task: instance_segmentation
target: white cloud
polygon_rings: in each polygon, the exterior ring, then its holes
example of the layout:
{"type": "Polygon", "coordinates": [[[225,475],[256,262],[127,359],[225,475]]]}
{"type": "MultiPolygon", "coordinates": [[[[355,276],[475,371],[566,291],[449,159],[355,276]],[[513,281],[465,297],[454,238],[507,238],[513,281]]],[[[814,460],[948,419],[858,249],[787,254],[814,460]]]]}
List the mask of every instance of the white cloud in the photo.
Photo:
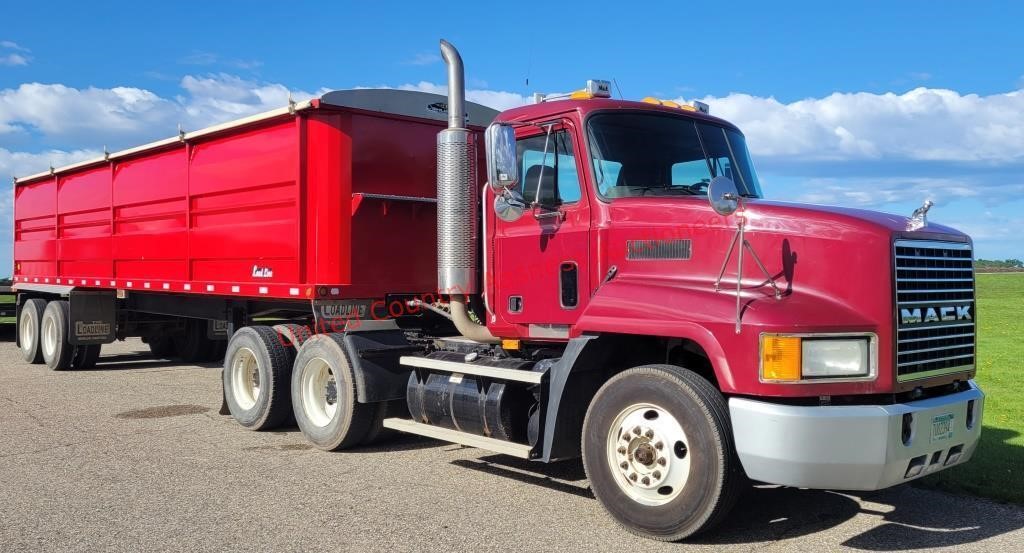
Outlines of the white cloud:
{"type": "MultiPolygon", "coordinates": [[[[54,150],[32,153],[13,151],[0,147],[0,176],[8,179],[14,176],[22,176],[47,170],[50,166],[58,167],[101,156],[103,151],[87,149],[68,151],[54,150]]],[[[5,194],[1,197],[6,198],[10,194],[5,194]]]]}
{"type": "MultiPolygon", "coordinates": [[[[504,110],[530,103],[531,99],[518,93],[470,88],[466,92],[466,100],[499,110],[504,110]]],[[[443,95],[447,95],[447,84],[438,84],[424,81],[414,84],[404,84],[397,87],[387,87],[381,86],[375,88],[397,88],[403,90],[421,91],[443,95]]]]}
{"type": "Polygon", "coordinates": [[[6,40],[2,40],[0,43],[0,48],[8,49],[25,52],[29,52],[29,49],[21,46],[13,41],[6,40]]]}
{"type": "Polygon", "coordinates": [[[174,135],[180,123],[187,131],[287,105],[289,94],[297,101],[312,97],[315,93],[291,91],[283,85],[256,82],[225,74],[186,76],[179,83],[185,93],[174,98],[167,98],[145,89],[130,87],[98,88],[92,87],[80,89],[58,84],[26,83],[16,88],[0,90],[0,139],[40,135],[45,143],[101,146],[105,144],[115,149],[174,135]]]}
{"type": "Polygon", "coordinates": [[[854,177],[850,178],[812,178],[802,181],[800,185],[801,193],[793,199],[810,203],[840,205],[855,207],[878,208],[905,202],[919,203],[929,198],[941,205],[969,198],[975,198],[984,201],[983,196],[998,188],[1004,191],[1003,197],[1019,197],[1024,191],[1024,181],[1017,183],[997,184],[972,178],[900,177],[854,177]]]}
{"type": "Polygon", "coordinates": [[[442,59],[438,54],[422,52],[417,54],[405,62],[406,65],[413,65],[420,66],[431,65],[442,61],[442,59]]]}
{"type": "Polygon", "coordinates": [[[4,55],[0,55],[0,65],[13,66],[23,66],[28,64],[29,59],[25,56],[15,53],[11,53],[4,55]]]}
{"type": "Polygon", "coordinates": [[[1003,163],[1024,161],[1024,90],[985,96],[959,93],[951,90],[920,87],[902,94],[835,93],[823,98],[811,98],[784,104],[775,99],[735,93],[722,97],[708,97],[701,99],[711,105],[712,113],[737,124],[747,136],[750,149],[756,156],[795,158],[801,160],[933,160],[965,162],[1003,163]]]}

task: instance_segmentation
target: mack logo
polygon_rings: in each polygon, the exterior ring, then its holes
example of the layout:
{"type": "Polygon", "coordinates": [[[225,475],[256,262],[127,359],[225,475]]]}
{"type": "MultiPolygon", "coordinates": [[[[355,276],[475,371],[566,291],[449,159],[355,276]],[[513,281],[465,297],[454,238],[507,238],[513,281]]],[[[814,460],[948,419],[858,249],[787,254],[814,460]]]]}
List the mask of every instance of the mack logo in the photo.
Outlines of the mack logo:
{"type": "Polygon", "coordinates": [[[75,334],[79,337],[107,337],[110,333],[110,324],[102,321],[85,322],[81,321],[76,321],[75,326],[75,334]]]}
{"type": "Polygon", "coordinates": [[[273,272],[272,268],[268,267],[261,267],[255,264],[252,269],[252,277],[257,278],[273,278],[273,272]]]}
{"type": "Polygon", "coordinates": [[[901,324],[906,325],[919,324],[937,322],[952,322],[964,320],[973,320],[971,312],[971,305],[963,305],[959,306],[942,306],[910,309],[906,308],[901,308],[901,324]]]}

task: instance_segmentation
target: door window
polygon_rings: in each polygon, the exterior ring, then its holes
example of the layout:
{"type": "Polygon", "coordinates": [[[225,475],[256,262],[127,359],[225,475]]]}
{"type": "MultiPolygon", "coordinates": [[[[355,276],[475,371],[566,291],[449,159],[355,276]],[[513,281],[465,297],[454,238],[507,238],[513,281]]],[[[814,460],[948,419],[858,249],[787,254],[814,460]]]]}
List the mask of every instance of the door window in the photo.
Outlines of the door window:
{"type": "Polygon", "coordinates": [[[571,134],[564,129],[517,140],[517,154],[521,178],[517,190],[530,203],[536,202],[543,206],[555,207],[568,203],[578,202],[581,198],[581,191],[571,134]]]}

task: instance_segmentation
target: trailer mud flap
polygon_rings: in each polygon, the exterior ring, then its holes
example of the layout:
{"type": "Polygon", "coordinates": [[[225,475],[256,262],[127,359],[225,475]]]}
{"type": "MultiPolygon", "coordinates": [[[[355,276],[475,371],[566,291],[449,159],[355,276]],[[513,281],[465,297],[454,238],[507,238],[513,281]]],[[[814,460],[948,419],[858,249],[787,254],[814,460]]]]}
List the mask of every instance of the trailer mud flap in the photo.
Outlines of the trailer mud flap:
{"type": "Polygon", "coordinates": [[[116,337],[116,299],[114,291],[86,290],[72,290],[69,295],[69,343],[74,345],[104,344],[113,342],[116,337]]]}

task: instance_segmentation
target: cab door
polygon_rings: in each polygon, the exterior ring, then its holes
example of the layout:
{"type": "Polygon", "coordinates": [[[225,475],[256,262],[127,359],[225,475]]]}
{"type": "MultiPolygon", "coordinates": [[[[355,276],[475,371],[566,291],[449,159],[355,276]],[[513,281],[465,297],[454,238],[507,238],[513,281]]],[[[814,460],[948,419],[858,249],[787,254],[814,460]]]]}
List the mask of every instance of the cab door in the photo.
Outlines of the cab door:
{"type": "Polygon", "coordinates": [[[495,293],[491,302],[493,311],[506,322],[518,326],[520,336],[555,339],[568,338],[570,325],[575,323],[589,298],[589,252],[590,210],[587,193],[582,185],[583,165],[575,129],[568,120],[545,128],[525,127],[517,135],[517,158],[521,179],[516,189],[524,198],[528,207],[521,218],[512,222],[496,220],[495,293]]]}

